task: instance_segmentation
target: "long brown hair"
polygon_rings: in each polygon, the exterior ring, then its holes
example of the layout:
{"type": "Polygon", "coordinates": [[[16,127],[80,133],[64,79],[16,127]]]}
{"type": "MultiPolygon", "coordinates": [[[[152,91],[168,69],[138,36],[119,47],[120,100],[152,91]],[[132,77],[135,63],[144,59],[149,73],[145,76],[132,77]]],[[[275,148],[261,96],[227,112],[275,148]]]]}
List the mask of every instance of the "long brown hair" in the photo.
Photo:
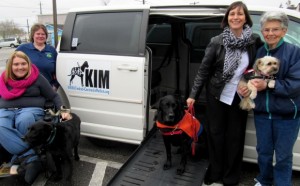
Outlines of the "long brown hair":
{"type": "Polygon", "coordinates": [[[15,53],[14,51],[8,60],[6,64],[5,83],[6,81],[7,83],[8,79],[16,80],[17,78],[12,71],[13,60],[17,57],[24,59],[28,64],[28,72],[26,76],[25,75],[25,79],[29,77],[31,73],[31,62],[29,58],[24,52],[20,51],[15,51],[15,53]]]}

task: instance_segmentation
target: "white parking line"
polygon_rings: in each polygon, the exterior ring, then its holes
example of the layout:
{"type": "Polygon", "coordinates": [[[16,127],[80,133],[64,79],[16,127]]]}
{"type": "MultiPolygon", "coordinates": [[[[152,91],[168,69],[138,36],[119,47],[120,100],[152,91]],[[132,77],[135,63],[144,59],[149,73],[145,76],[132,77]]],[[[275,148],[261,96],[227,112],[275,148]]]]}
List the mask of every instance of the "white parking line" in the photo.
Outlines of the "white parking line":
{"type": "Polygon", "coordinates": [[[90,186],[100,186],[102,185],[105,174],[106,169],[107,165],[107,162],[97,162],[91,179],[89,185],[90,186]]]}
{"type": "Polygon", "coordinates": [[[117,169],[121,169],[120,168],[123,164],[116,162],[104,160],[96,158],[90,157],[84,155],[80,155],[80,160],[83,161],[91,163],[96,164],[99,162],[107,162],[107,166],[117,169]]]}

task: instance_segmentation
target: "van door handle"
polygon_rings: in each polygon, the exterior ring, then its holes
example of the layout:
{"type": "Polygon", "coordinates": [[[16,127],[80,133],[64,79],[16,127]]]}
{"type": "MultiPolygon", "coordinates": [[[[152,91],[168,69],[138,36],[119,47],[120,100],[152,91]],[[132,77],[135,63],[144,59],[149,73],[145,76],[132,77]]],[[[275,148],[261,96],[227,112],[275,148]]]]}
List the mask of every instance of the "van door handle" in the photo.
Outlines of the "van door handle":
{"type": "Polygon", "coordinates": [[[121,65],[116,68],[119,70],[124,70],[133,71],[137,71],[138,69],[138,67],[127,65],[121,65]]]}

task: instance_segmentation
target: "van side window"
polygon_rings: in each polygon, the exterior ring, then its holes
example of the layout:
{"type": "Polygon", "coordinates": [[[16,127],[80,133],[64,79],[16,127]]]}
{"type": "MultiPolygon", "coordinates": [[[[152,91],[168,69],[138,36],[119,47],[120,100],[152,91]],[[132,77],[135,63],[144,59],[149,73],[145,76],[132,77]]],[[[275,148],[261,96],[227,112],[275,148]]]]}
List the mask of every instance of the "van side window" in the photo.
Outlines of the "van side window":
{"type": "Polygon", "coordinates": [[[149,25],[149,27],[147,35],[147,43],[158,43],[171,44],[172,40],[172,38],[171,25],[169,24],[163,23],[165,24],[157,24],[149,25]]]}
{"type": "Polygon", "coordinates": [[[141,24],[142,20],[142,12],[132,12],[116,13],[112,13],[106,12],[108,13],[82,14],[78,14],[76,17],[72,38],[72,48],[73,52],[80,53],[92,53],[101,54],[122,55],[137,56],[138,52],[140,33],[141,24]]]}

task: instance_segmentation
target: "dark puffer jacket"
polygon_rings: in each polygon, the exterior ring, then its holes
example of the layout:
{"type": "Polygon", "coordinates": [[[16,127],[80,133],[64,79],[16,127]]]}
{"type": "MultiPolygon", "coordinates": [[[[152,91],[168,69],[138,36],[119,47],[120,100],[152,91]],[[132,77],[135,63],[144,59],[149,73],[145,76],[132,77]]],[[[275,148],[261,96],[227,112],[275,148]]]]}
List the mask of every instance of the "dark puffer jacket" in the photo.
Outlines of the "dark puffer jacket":
{"type": "Polygon", "coordinates": [[[280,65],[279,72],[276,74],[275,87],[274,89],[269,89],[258,92],[258,94],[254,101],[255,101],[256,106],[254,110],[256,114],[265,114],[268,118],[272,119],[281,118],[294,118],[299,116],[300,98],[300,48],[294,45],[287,43],[282,40],[279,45],[274,49],[268,50],[266,46],[260,48],[257,53],[257,58],[263,57],[267,55],[275,57],[280,60],[280,65]]]}
{"type": "MultiPolygon", "coordinates": [[[[225,85],[225,82],[222,77],[224,64],[225,55],[225,51],[223,41],[223,36],[221,33],[220,35],[213,37],[207,47],[205,51],[205,55],[200,66],[196,76],[194,80],[194,84],[191,90],[189,97],[192,98],[197,99],[203,88],[207,82],[207,91],[215,97],[219,99],[225,85]]],[[[258,34],[252,34],[250,42],[247,48],[249,59],[249,67],[253,66],[256,54],[257,49],[263,44],[258,34]]]]}

